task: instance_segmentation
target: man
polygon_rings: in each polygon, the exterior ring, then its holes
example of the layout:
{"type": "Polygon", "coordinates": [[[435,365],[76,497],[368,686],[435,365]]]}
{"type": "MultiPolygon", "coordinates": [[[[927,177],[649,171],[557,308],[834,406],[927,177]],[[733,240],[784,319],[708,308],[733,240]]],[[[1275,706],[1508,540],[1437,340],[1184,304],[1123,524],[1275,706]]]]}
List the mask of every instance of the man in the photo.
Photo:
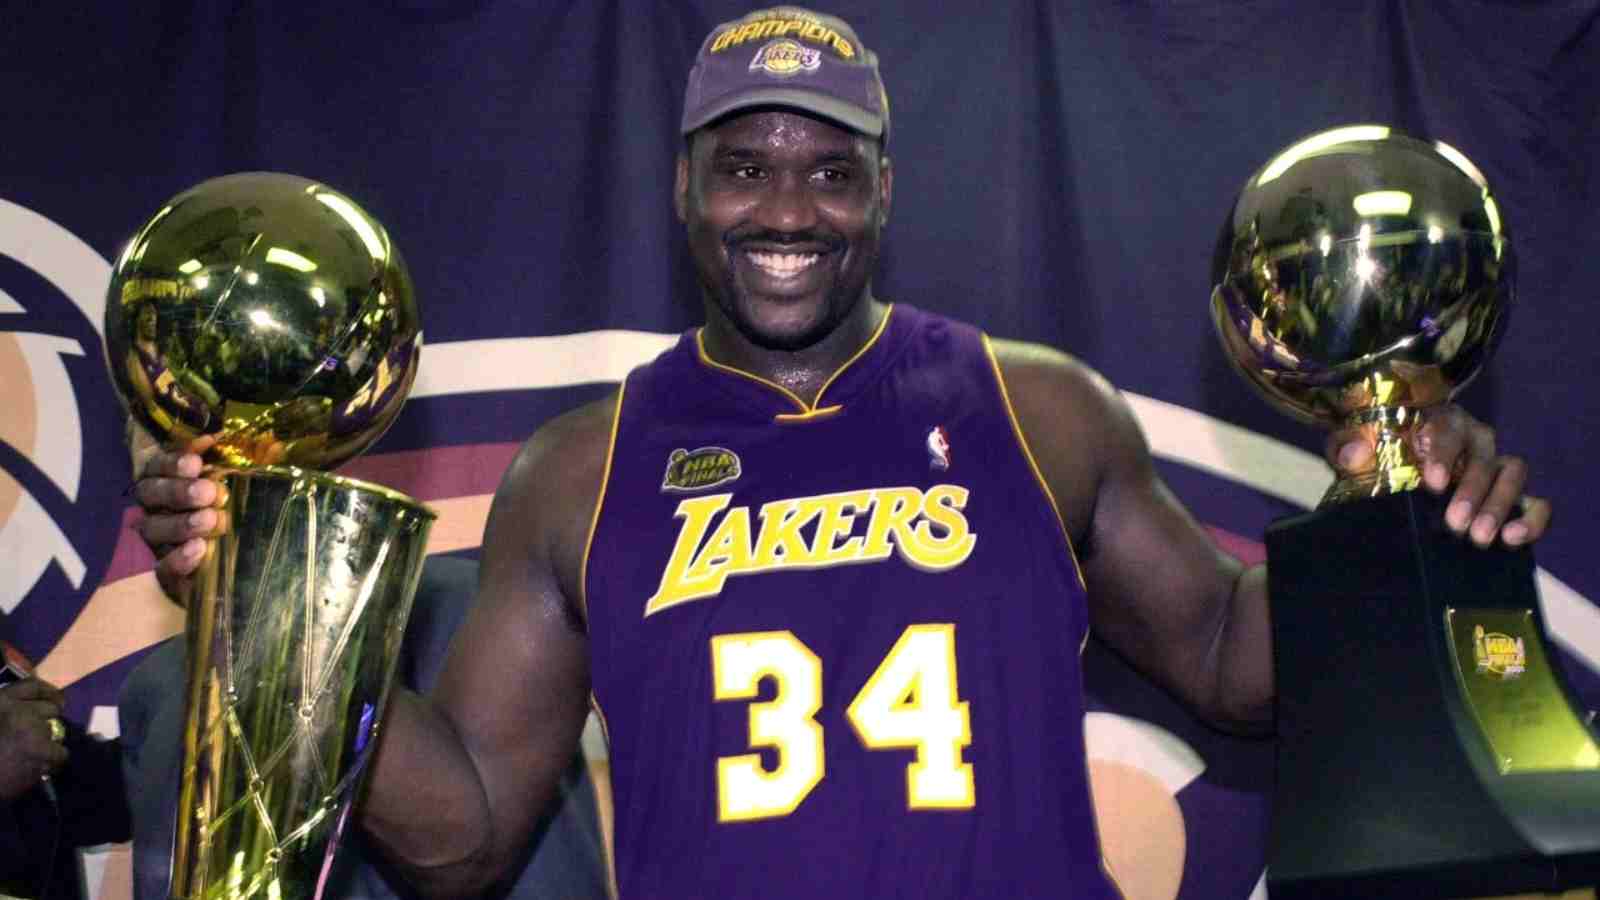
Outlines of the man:
{"type": "MultiPolygon", "coordinates": [[[[429,895],[465,897],[493,878],[545,802],[592,703],[608,727],[616,806],[615,875],[623,896],[1117,896],[1100,857],[1084,768],[1079,650],[1090,629],[1213,723],[1259,730],[1270,718],[1271,674],[1264,573],[1225,558],[1161,484],[1132,414],[1108,384],[1080,362],[1046,347],[988,340],[972,328],[873,297],[870,280],[893,193],[887,106],[874,58],[844,21],[784,6],[717,27],[702,45],[688,85],[674,195],[703,290],[707,321],[606,399],[551,421],[530,438],[503,479],[486,530],[479,596],[432,696],[396,695],[363,822],[429,895]]],[[[1523,464],[1496,455],[1489,430],[1451,409],[1426,430],[1427,486],[1442,492],[1461,468],[1447,521],[1477,543],[1535,541],[1548,524],[1548,505],[1522,497],[1523,464]]],[[[146,539],[173,547],[160,566],[169,581],[191,572],[218,517],[204,507],[216,498],[192,453],[157,456],[138,490],[146,506],[180,511],[147,520],[146,539]]],[[[1370,466],[1370,448],[1341,442],[1332,452],[1344,467],[1370,466]]]]}

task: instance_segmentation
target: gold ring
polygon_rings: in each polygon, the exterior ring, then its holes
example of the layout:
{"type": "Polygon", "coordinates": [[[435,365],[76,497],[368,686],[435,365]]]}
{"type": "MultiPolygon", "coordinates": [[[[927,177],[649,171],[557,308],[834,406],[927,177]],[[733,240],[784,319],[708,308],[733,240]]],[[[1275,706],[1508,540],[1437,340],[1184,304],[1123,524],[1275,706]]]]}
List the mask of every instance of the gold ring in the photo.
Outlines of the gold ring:
{"type": "Polygon", "coordinates": [[[64,743],[67,734],[67,730],[62,720],[57,717],[52,717],[47,720],[50,730],[50,738],[52,742],[59,744],[64,743]]]}

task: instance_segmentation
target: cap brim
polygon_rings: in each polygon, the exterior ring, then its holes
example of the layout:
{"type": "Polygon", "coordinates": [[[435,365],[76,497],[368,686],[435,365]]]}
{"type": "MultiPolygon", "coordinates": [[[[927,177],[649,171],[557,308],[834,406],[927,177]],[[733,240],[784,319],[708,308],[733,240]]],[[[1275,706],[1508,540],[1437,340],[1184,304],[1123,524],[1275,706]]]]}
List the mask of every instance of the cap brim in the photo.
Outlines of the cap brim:
{"type": "Polygon", "coordinates": [[[802,89],[773,87],[736,92],[702,108],[696,116],[683,122],[682,132],[686,135],[718,119],[738,111],[755,107],[787,107],[809,112],[836,122],[856,132],[875,138],[883,137],[883,118],[863,108],[817,92],[802,89]]]}

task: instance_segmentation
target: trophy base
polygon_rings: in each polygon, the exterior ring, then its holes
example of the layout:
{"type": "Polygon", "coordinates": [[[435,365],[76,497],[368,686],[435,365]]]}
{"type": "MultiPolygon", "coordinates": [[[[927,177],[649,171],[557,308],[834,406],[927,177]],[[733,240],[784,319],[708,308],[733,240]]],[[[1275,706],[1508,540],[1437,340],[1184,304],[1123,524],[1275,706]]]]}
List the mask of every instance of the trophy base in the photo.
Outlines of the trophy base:
{"type": "Polygon", "coordinates": [[[1536,593],[1532,554],[1525,548],[1480,550],[1443,526],[1444,498],[1414,491],[1319,510],[1275,523],[1267,533],[1277,692],[1278,768],[1268,855],[1268,891],[1275,900],[1316,897],[1468,897],[1600,885],[1600,748],[1549,653],[1536,593]]]}

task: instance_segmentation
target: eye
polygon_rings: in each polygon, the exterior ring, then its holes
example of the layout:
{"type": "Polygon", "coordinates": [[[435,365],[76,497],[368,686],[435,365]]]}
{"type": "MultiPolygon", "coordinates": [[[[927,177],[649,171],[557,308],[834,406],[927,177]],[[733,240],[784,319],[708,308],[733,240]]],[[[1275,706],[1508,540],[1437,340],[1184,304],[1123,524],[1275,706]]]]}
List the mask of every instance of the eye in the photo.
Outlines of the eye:
{"type": "Polygon", "coordinates": [[[766,174],[764,170],[758,166],[747,164],[734,166],[730,171],[731,175],[736,178],[746,180],[756,180],[764,178],[766,174]]]}
{"type": "Polygon", "coordinates": [[[850,173],[842,169],[834,167],[827,167],[814,172],[813,179],[830,184],[842,184],[846,182],[850,179],[850,173]]]}

